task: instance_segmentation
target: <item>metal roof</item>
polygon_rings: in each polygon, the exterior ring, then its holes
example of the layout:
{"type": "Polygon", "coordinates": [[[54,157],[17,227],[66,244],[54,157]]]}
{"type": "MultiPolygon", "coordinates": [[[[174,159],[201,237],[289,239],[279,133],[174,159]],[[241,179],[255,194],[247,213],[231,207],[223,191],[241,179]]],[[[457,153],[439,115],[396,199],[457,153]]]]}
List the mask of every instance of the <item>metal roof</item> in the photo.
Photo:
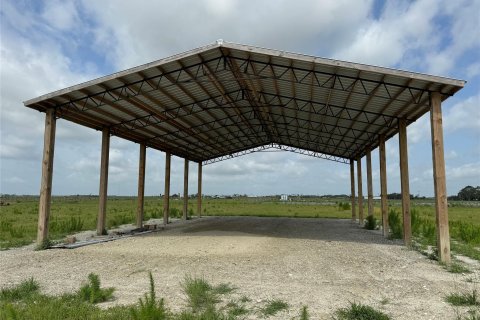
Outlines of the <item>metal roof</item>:
{"type": "Polygon", "coordinates": [[[403,118],[410,124],[429,111],[429,92],[441,92],[444,100],[464,87],[465,81],[405,71],[316,57],[282,51],[218,41],[212,44],[54,92],[24,102],[25,106],[44,112],[49,108],[55,108],[57,117],[99,130],[108,127],[113,135],[198,162],[208,163],[270,147],[291,151],[298,151],[315,156],[343,162],[360,157],[377,146],[380,134],[387,139],[398,133],[398,119],[403,118]]]}

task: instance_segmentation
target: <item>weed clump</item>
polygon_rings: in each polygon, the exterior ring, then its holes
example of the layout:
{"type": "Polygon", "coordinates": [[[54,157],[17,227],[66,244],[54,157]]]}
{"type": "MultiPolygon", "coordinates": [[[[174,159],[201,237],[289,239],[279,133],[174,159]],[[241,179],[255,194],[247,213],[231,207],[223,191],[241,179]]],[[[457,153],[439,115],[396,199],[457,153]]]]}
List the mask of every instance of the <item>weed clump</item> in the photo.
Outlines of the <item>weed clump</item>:
{"type": "Polygon", "coordinates": [[[341,211],[350,210],[351,208],[351,206],[349,202],[339,202],[338,205],[338,210],[341,211]]]}
{"type": "Polygon", "coordinates": [[[372,215],[368,215],[366,219],[366,224],[365,222],[364,228],[368,230],[375,230],[377,225],[377,219],[372,215]]]}
{"type": "Polygon", "coordinates": [[[133,319],[138,320],[148,320],[146,319],[160,320],[167,319],[168,313],[165,307],[163,298],[157,301],[155,291],[155,286],[152,274],[153,273],[149,272],[150,288],[149,292],[144,294],[144,299],[140,298],[139,301],[138,307],[132,307],[130,310],[133,319]]]}
{"type": "Polygon", "coordinates": [[[465,266],[464,265],[457,262],[454,262],[449,265],[445,266],[448,272],[453,273],[462,274],[471,273],[471,270],[469,269],[465,266]]]}
{"type": "Polygon", "coordinates": [[[93,273],[89,273],[88,278],[89,282],[83,285],[78,292],[78,296],[79,296],[81,300],[89,302],[93,304],[103,302],[111,299],[113,295],[114,288],[101,288],[100,283],[99,276],[93,273]]]}
{"type": "Polygon", "coordinates": [[[6,301],[11,302],[29,298],[33,295],[38,293],[40,287],[37,281],[32,278],[28,278],[30,279],[24,281],[17,285],[9,288],[5,288],[0,291],[0,301],[6,301]]]}
{"type": "Polygon", "coordinates": [[[283,310],[284,310],[288,309],[288,305],[287,303],[279,299],[269,300],[268,302],[264,307],[260,309],[261,314],[264,316],[272,316],[283,310]]]}
{"type": "Polygon", "coordinates": [[[182,287],[184,291],[187,296],[188,304],[193,311],[198,311],[205,310],[219,302],[218,295],[213,288],[205,279],[201,278],[194,278],[187,276],[183,282],[182,287]]]}
{"type": "Polygon", "coordinates": [[[300,313],[300,320],[308,320],[310,319],[307,306],[303,306],[300,313]]]}
{"type": "Polygon", "coordinates": [[[390,209],[388,216],[388,220],[390,229],[391,231],[391,237],[394,239],[402,239],[403,235],[403,224],[400,217],[399,213],[394,209],[390,209]]]}
{"type": "Polygon", "coordinates": [[[453,305],[454,306],[478,306],[480,305],[480,301],[478,299],[478,294],[476,290],[471,291],[473,292],[453,293],[450,294],[445,297],[445,301],[453,305]]]}
{"type": "Polygon", "coordinates": [[[169,217],[174,218],[180,218],[182,214],[180,210],[177,208],[170,208],[169,213],[169,217]]]}
{"type": "Polygon", "coordinates": [[[389,320],[390,318],[389,316],[369,306],[355,303],[351,303],[349,307],[340,309],[336,311],[337,320],[389,320]]]}

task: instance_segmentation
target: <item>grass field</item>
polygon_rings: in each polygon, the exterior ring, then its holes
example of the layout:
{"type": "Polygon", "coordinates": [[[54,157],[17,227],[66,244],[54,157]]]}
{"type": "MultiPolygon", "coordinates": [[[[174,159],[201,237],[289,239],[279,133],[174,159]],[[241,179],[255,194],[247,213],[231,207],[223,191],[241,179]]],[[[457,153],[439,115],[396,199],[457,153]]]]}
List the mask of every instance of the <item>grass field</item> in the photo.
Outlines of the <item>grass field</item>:
{"type": "MultiPolygon", "coordinates": [[[[207,198],[203,200],[202,215],[223,216],[251,216],[321,218],[341,218],[348,219],[352,216],[349,207],[350,200],[346,198],[308,198],[296,197],[287,202],[281,202],[275,197],[266,197],[252,198],[242,197],[230,199],[221,199],[207,198]]],[[[0,207],[0,248],[4,249],[32,243],[36,237],[38,210],[38,197],[28,196],[22,197],[17,196],[8,198],[2,197],[4,205],[0,207]]],[[[90,196],[68,196],[64,197],[53,197],[49,228],[50,238],[54,240],[79,231],[95,229],[98,206],[98,197],[90,196]]],[[[459,202],[451,201],[449,209],[450,229],[453,241],[451,246],[468,255],[480,260],[480,251],[476,250],[480,243],[480,204],[476,202],[459,202]]],[[[107,229],[123,224],[134,223],[137,202],[135,197],[109,197],[107,207],[107,229]]],[[[435,218],[435,210],[432,200],[426,199],[412,200],[412,207],[424,225],[434,226],[435,218]]],[[[162,217],[163,203],[161,197],[145,197],[145,220],[162,217]]],[[[183,200],[173,198],[171,202],[171,215],[180,215],[183,205],[183,200]]],[[[401,201],[394,200],[389,202],[389,207],[399,213],[401,208],[401,201]]],[[[196,199],[192,199],[189,203],[189,215],[196,214],[196,199]]],[[[380,220],[380,207],[379,202],[375,200],[375,217],[380,220]]],[[[367,216],[366,205],[364,211],[367,216]]]]}

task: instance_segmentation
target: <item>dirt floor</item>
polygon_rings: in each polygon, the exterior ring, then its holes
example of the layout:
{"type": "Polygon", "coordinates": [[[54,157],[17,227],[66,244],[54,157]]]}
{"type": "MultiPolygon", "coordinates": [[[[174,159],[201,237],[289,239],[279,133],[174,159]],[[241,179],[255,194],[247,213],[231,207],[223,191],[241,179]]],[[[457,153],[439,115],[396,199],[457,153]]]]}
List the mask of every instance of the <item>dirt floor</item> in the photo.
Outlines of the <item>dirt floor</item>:
{"type": "Polygon", "coordinates": [[[152,271],[157,287],[158,297],[165,297],[169,308],[177,309],[186,303],[179,284],[186,275],[205,277],[211,284],[230,283],[240,289],[231,297],[249,296],[253,307],[275,297],[287,301],[291,307],[289,311],[279,314],[276,319],[289,319],[297,315],[303,305],[308,306],[312,319],[331,319],[335,310],[352,302],[359,302],[371,305],[391,315],[393,319],[453,319],[457,311],[443,300],[445,294],[475,286],[466,279],[478,279],[479,272],[467,275],[449,273],[437,263],[429,260],[418,252],[407,249],[399,243],[384,239],[378,231],[368,231],[347,220],[238,217],[210,217],[169,225],[167,229],[149,234],[73,249],[56,249],[37,251],[27,248],[0,251],[0,287],[17,283],[32,276],[39,281],[44,291],[53,294],[76,290],[91,272],[99,274],[103,285],[116,287],[114,304],[135,303],[148,289],[148,271],[152,271]]]}

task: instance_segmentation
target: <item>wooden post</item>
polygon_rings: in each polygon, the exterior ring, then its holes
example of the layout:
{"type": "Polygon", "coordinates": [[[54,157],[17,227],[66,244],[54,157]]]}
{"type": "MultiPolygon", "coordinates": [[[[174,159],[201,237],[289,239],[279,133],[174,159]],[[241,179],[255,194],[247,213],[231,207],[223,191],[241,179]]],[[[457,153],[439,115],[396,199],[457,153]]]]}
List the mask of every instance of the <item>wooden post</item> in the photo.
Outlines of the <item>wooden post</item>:
{"type": "Polygon", "coordinates": [[[137,228],[143,228],[144,208],[144,191],[145,179],[146,157],[146,146],[143,142],[141,145],[140,143],[139,161],[139,165],[138,188],[138,198],[137,211],[136,224],[137,228]]]}
{"type": "Polygon", "coordinates": [[[163,220],[164,225],[167,225],[169,222],[169,209],[170,187],[170,175],[171,159],[171,155],[168,151],[165,155],[165,177],[164,198],[163,220]]]}
{"type": "Polygon", "coordinates": [[[371,151],[369,150],[366,155],[367,169],[367,183],[368,203],[368,214],[369,216],[373,216],[374,212],[373,195],[372,176],[371,151]]]}
{"type": "Polygon", "coordinates": [[[37,237],[37,245],[40,247],[44,246],[48,239],[48,234],[49,218],[51,206],[52,179],[53,175],[53,168],[54,150],[56,126],[55,109],[47,109],[45,117],[44,142],[41,183],[40,189],[39,210],[37,237]]]}
{"type": "Polygon", "coordinates": [[[188,176],[189,164],[189,160],[187,159],[185,159],[184,164],[184,195],[183,214],[183,220],[185,220],[185,222],[188,218],[188,176]]]}
{"type": "Polygon", "coordinates": [[[408,168],[408,151],[407,142],[406,119],[399,119],[399,142],[400,164],[401,185],[402,201],[403,230],[403,236],[405,245],[409,246],[411,243],[411,227],[410,204],[409,177],[408,168]]]}
{"type": "Polygon", "coordinates": [[[379,152],[380,174],[380,178],[381,200],[382,224],[383,232],[383,236],[388,237],[389,235],[388,211],[387,192],[387,187],[386,164],[386,157],[385,140],[385,136],[381,135],[379,139],[379,152]]]}
{"type": "Polygon", "coordinates": [[[202,164],[201,160],[198,164],[198,183],[197,202],[197,212],[199,219],[202,215],[202,164]]]}
{"type": "Polygon", "coordinates": [[[110,132],[109,128],[104,128],[102,131],[101,161],[100,168],[100,175],[99,198],[99,208],[97,222],[97,235],[102,235],[106,234],[106,212],[107,198],[108,176],[109,154],[110,136],[110,132]]]}
{"type": "Polygon", "coordinates": [[[364,219],[363,206],[363,200],[362,179],[362,167],[361,158],[357,158],[357,176],[358,196],[359,216],[359,226],[363,226],[364,219]]]}
{"type": "Polygon", "coordinates": [[[440,93],[436,92],[430,93],[430,114],[431,126],[432,148],[433,172],[435,195],[436,221],[437,233],[437,245],[440,261],[448,264],[451,262],[450,251],[450,243],[447,199],[445,167],[443,137],[443,129],[442,120],[441,101],[442,97],[440,93]]]}
{"type": "Polygon", "coordinates": [[[356,221],[356,217],[355,198],[355,183],[354,164],[354,160],[352,159],[350,159],[350,166],[351,186],[351,201],[352,217],[352,221],[354,222],[356,221]]]}

